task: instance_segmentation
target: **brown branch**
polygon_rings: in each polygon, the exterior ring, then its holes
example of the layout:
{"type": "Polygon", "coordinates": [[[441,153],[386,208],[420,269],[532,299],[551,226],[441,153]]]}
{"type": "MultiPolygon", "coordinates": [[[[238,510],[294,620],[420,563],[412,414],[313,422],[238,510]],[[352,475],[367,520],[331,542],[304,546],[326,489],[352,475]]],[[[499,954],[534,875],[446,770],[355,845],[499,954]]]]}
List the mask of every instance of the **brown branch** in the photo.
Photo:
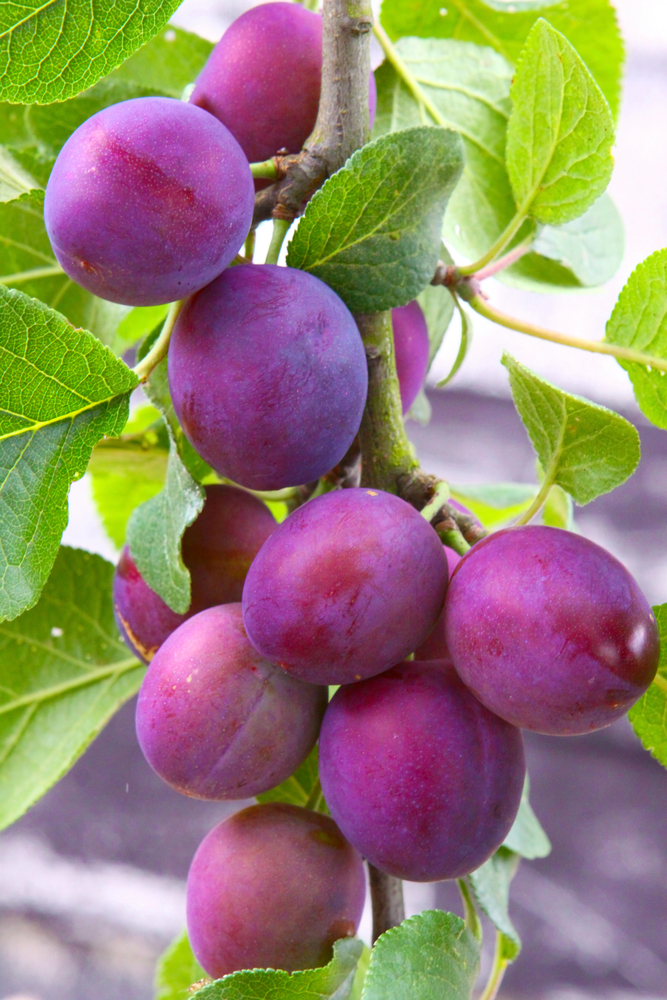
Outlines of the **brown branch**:
{"type": "Polygon", "coordinates": [[[402,880],[382,872],[369,863],[368,868],[372,902],[373,922],[372,939],[374,943],[381,934],[393,927],[400,925],[405,918],[405,914],[402,885],[402,880]]]}

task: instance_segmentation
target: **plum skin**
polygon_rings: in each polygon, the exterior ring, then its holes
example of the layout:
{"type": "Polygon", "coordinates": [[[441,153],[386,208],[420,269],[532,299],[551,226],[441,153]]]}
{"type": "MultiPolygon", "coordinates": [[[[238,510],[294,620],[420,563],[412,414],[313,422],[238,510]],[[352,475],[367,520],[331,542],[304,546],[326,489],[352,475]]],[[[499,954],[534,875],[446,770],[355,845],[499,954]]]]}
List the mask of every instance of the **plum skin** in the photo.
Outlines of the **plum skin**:
{"type": "Polygon", "coordinates": [[[56,258],[67,274],[85,289],[105,299],[135,306],[155,305],[180,299],[209,284],[231,261],[243,243],[251,223],[254,205],[254,188],[248,164],[238,143],[222,124],[197,107],[170,98],[150,97],[128,100],[102,110],[83,123],[63,145],[47,184],[44,209],[45,224],[56,258]]]}
{"type": "Polygon", "coordinates": [[[381,672],[410,654],[430,632],[440,612],[447,582],[447,564],[440,539],[428,523],[404,500],[379,490],[351,488],[325,494],[297,509],[277,529],[262,547],[246,578],[242,597],[244,622],[250,640],[261,653],[301,679],[322,684],[346,684],[381,672]]]}
{"type": "Polygon", "coordinates": [[[341,461],[359,429],[369,380],[363,343],[352,314],[334,292],[320,280],[300,270],[272,265],[236,265],[186,302],[171,337],[168,365],[170,390],[178,419],[195,449],[220,475],[253,490],[273,490],[314,481],[341,461]]]}
{"type": "MultiPolygon", "coordinates": [[[[283,148],[292,153],[299,152],[314,128],[320,97],[322,62],[322,16],[298,5],[281,2],[263,4],[247,11],[235,20],[217,44],[197,80],[190,101],[213,115],[224,124],[236,138],[250,162],[265,161],[283,148]]],[[[369,83],[369,111],[372,128],[376,104],[375,78],[371,72],[369,83]]]]}
{"type": "Polygon", "coordinates": [[[189,938],[198,961],[214,979],[245,968],[272,968],[293,971],[321,966],[330,960],[335,940],[354,935],[362,913],[365,894],[363,863],[357,852],[346,842],[330,817],[283,803],[271,803],[248,807],[219,824],[205,837],[192,862],[187,882],[187,922],[189,938]]]}
{"type": "Polygon", "coordinates": [[[230,602],[240,601],[244,581],[252,560],[276,526],[275,519],[265,504],[251,494],[234,487],[217,484],[206,486],[204,507],[193,524],[185,530],[182,542],[182,558],[191,575],[191,606],[186,614],[177,614],[143,580],[126,545],[122,551],[113,581],[113,599],[116,622],[127,645],[142,661],[148,663],[166,638],[188,618],[209,607],[230,602]]]}
{"type": "Polygon", "coordinates": [[[316,742],[327,699],[327,689],[299,681],[261,657],[249,643],[243,627],[240,603],[232,603],[210,608],[187,620],[163,643],[150,664],[139,693],[136,712],[136,731],[143,754],[158,775],[180,792],[195,798],[219,800],[247,798],[265,792],[287,779],[303,763],[316,742]]]}
{"type": "Polygon", "coordinates": [[[427,323],[418,301],[414,300],[406,305],[392,309],[391,313],[396,367],[400,390],[403,414],[407,413],[414,402],[424,382],[428,369],[430,346],[427,323]]]}
{"type": "Polygon", "coordinates": [[[451,580],[445,604],[445,640],[455,667],[465,684],[491,710],[515,725],[549,735],[576,735],[602,728],[624,714],[649,686],[657,670],[659,654],[658,628],[651,610],[632,575],[610,553],[581,536],[560,529],[543,526],[523,526],[502,530],[478,542],[463,558],[451,580]]]}
{"type": "Polygon", "coordinates": [[[503,842],[513,824],[520,802],[526,770],[521,732],[485,709],[465,687],[454,670],[443,661],[419,662],[403,663],[367,681],[339,688],[327,709],[320,734],[319,755],[321,786],[331,813],[343,833],[368,861],[381,870],[410,881],[434,881],[461,877],[483,864],[503,842]]]}

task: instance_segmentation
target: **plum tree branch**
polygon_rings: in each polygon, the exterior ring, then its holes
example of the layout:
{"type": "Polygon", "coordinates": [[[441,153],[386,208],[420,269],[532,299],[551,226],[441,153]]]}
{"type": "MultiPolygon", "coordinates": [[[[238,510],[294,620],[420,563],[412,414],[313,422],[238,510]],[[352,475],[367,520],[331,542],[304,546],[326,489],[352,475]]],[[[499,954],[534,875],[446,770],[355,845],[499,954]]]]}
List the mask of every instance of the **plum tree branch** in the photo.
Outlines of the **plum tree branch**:
{"type": "Polygon", "coordinates": [[[372,902],[373,924],[372,937],[373,943],[386,931],[402,923],[405,918],[405,912],[401,880],[379,870],[369,863],[368,868],[372,902]]]}

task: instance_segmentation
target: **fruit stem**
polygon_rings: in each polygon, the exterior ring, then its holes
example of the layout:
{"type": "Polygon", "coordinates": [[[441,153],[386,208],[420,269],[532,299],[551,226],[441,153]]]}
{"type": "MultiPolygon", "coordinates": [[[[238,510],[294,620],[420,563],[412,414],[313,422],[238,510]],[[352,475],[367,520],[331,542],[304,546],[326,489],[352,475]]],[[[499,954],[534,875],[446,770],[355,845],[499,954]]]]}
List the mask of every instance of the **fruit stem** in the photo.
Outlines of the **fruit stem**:
{"type": "Polygon", "coordinates": [[[502,936],[501,931],[496,931],[496,943],[493,964],[489,978],[483,992],[477,1000],[494,1000],[498,993],[508,964],[507,960],[503,957],[502,936]]]}
{"type": "Polygon", "coordinates": [[[170,338],[177,319],[185,300],[180,300],[171,304],[163,325],[162,330],[148,353],[133,369],[141,382],[145,381],[156,366],[167,354],[170,338]]]}
{"type": "Polygon", "coordinates": [[[358,314],[355,318],[359,327],[366,352],[369,374],[368,395],[360,430],[362,461],[361,486],[381,489],[394,494],[400,493],[398,479],[417,469],[418,463],[406,434],[403,419],[399,385],[396,370],[390,310],[382,313],[358,314]]]}
{"type": "Polygon", "coordinates": [[[277,265],[282,247],[284,241],[291,224],[290,220],[279,218],[273,218],[273,229],[271,242],[267,254],[265,263],[270,264],[277,265]]]}
{"type": "Polygon", "coordinates": [[[249,167],[253,178],[273,180],[277,179],[278,173],[275,160],[272,158],[265,161],[250,164],[249,167]]]}
{"type": "Polygon", "coordinates": [[[571,336],[516,319],[492,307],[477,294],[465,299],[476,312],[499,325],[547,341],[591,352],[612,356],[618,360],[636,363],[655,370],[667,372],[667,359],[660,359],[629,347],[598,341],[593,341],[571,336]]]}
{"type": "Polygon", "coordinates": [[[470,931],[481,944],[483,931],[482,926],[468,886],[464,878],[458,880],[458,887],[463,902],[464,910],[464,917],[470,931]]]}
{"type": "Polygon", "coordinates": [[[451,549],[461,556],[465,555],[467,551],[471,548],[470,544],[466,541],[462,533],[457,530],[439,530],[436,526],[436,530],[444,545],[451,549]]]}
{"type": "Polygon", "coordinates": [[[405,918],[402,883],[400,879],[379,870],[368,862],[369,879],[371,891],[373,922],[372,938],[373,944],[386,931],[401,924],[405,918]]]}
{"type": "Polygon", "coordinates": [[[250,230],[246,239],[244,247],[244,255],[248,262],[252,263],[255,248],[256,238],[256,230],[253,226],[250,230]]]}

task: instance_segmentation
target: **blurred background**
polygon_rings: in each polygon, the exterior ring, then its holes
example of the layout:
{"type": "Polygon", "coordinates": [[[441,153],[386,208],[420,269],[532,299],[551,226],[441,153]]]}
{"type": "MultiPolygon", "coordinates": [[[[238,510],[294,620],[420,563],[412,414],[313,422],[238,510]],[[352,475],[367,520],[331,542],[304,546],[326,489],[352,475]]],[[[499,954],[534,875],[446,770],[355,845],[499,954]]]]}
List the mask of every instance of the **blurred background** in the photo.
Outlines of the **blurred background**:
{"type": "MultiPolygon", "coordinates": [[[[228,805],[190,801],[169,790],[146,766],[135,741],[132,702],[118,714],[70,773],[29,814],[0,836],[0,1000],[150,1000],[155,958],[184,925],[184,882],[192,855],[204,834],[232,809],[228,805]]],[[[524,943],[523,953],[507,975],[500,994],[503,1000],[656,1000],[667,996],[667,773],[642,750],[625,721],[600,733],[570,740],[527,735],[532,804],[554,845],[550,858],[522,865],[514,883],[511,912],[524,943]]],[[[582,532],[611,550],[635,574],[652,604],[667,602],[667,436],[646,422],[635,406],[627,377],[614,360],[554,346],[491,325],[475,315],[473,344],[465,366],[446,390],[430,392],[434,418],[426,429],[410,421],[409,429],[426,469],[457,483],[535,480],[533,451],[512,405],[500,354],[503,348],[561,387],[617,409],[638,424],[644,452],[637,474],[624,486],[575,513],[582,532]]],[[[548,297],[512,290],[490,280],[486,288],[494,305],[506,311],[579,336],[599,339],[619,291],[635,265],[667,242],[667,5],[666,0],[615,0],[628,49],[624,96],[611,192],[626,224],[626,253],[618,275],[603,292],[548,297]]],[[[85,478],[73,487],[65,542],[115,559],[116,552],[100,527],[85,478]]],[[[185,0],[173,21],[214,41],[249,4],[232,0],[185,0]]],[[[406,885],[408,912],[436,906],[461,911],[453,885],[406,885]]],[[[434,382],[448,371],[459,344],[454,322],[432,373],[434,382]]],[[[367,939],[371,926],[367,913],[362,930],[367,939]]]]}

